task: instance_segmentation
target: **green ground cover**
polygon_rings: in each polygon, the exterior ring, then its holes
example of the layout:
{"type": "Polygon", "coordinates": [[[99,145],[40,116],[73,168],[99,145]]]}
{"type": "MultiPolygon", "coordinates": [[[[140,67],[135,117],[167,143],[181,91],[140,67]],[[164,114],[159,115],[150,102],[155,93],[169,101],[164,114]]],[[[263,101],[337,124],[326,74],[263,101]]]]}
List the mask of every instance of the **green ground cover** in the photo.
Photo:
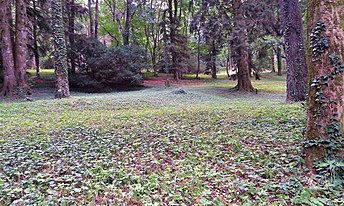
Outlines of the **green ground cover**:
{"type": "MultiPolygon", "coordinates": [[[[302,132],[305,122],[305,113],[300,104],[284,104],[284,95],[279,88],[257,94],[229,94],[224,86],[228,79],[221,82],[209,81],[205,85],[182,87],[188,94],[176,94],[172,92],[177,88],[152,88],[140,91],[94,94],[73,93],[72,98],[59,100],[48,99],[31,102],[6,103],[0,104],[0,205],[112,205],[291,205],[295,204],[332,205],[341,205],[344,201],[341,190],[315,182],[315,179],[308,176],[308,172],[300,167],[301,162],[302,132]]],[[[285,85],[278,77],[271,77],[261,81],[256,87],[263,89],[263,85],[285,85]]]]}

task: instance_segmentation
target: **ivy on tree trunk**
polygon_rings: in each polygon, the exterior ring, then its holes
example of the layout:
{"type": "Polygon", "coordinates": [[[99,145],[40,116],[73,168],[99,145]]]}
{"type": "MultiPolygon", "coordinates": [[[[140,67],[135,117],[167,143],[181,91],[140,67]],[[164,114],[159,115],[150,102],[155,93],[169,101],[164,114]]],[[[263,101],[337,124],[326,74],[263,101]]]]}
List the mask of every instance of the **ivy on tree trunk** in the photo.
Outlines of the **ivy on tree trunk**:
{"type": "Polygon", "coordinates": [[[343,55],[344,49],[343,14],[344,2],[337,0],[313,0],[308,2],[307,19],[307,25],[308,39],[310,47],[309,54],[309,70],[311,85],[309,93],[308,104],[307,124],[305,136],[307,140],[305,151],[306,156],[305,161],[306,166],[311,169],[315,161],[323,159],[323,155],[327,152],[327,146],[323,144],[327,142],[340,142],[334,144],[337,148],[341,148],[341,151],[335,151],[337,156],[344,158],[343,145],[338,138],[343,138],[344,118],[344,77],[343,72],[344,70],[343,55]]]}
{"type": "Polygon", "coordinates": [[[62,10],[62,0],[55,0],[51,2],[52,20],[52,25],[54,44],[54,59],[55,59],[54,63],[56,79],[56,90],[55,97],[58,98],[68,97],[70,96],[68,80],[68,74],[67,53],[64,30],[64,26],[62,10]]]}

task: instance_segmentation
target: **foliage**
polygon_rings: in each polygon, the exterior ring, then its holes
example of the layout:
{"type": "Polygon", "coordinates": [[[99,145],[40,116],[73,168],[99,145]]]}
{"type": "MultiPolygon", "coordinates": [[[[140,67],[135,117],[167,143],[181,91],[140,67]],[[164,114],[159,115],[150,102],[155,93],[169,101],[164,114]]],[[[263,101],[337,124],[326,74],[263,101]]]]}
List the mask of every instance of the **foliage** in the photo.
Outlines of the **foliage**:
{"type": "MultiPolygon", "coordinates": [[[[113,84],[116,85],[137,85],[141,84],[143,80],[141,75],[142,71],[148,67],[148,57],[145,51],[141,48],[133,46],[124,46],[122,47],[118,47],[106,48],[103,53],[100,50],[100,55],[93,55],[87,59],[88,66],[96,80],[100,81],[102,84],[109,85],[113,84]]],[[[100,49],[103,50],[104,48],[100,49]]]]}
{"type": "Polygon", "coordinates": [[[48,69],[53,69],[54,67],[54,61],[52,57],[48,56],[48,57],[41,58],[40,60],[40,64],[41,68],[48,69]]]}
{"type": "Polygon", "coordinates": [[[146,52],[142,48],[134,46],[127,46],[106,48],[101,42],[79,36],[81,37],[76,38],[76,51],[80,53],[82,58],[78,60],[83,69],[80,74],[70,75],[70,81],[72,86],[91,89],[93,92],[98,88],[100,92],[107,87],[111,87],[120,85],[133,86],[139,85],[143,83],[142,72],[143,70],[147,69],[149,60],[146,52]]]}
{"type": "MultiPolygon", "coordinates": [[[[14,204],[101,205],[171,205],[175,204],[222,205],[234,204],[241,205],[291,205],[293,201],[303,203],[305,198],[322,200],[339,204],[344,202],[340,187],[330,191],[307,185],[313,179],[307,176],[299,167],[302,135],[301,130],[304,126],[304,113],[298,104],[284,104],[284,95],[280,94],[259,93],[255,96],[234,94],[229,96],[218,95],[221,89],[205,86],[201,87],[183,87],[187,94],[179,95],[172,93],[174,88],[165,90],[157,88],[136,92],[85,95],[80,93],[71,98],[57,101],[43,100],[32,103],[14,103],[0,104],[0,160],[0,205],[14,204]]],[[[314,181],[313,186],[319,186],[314,181]]]]}

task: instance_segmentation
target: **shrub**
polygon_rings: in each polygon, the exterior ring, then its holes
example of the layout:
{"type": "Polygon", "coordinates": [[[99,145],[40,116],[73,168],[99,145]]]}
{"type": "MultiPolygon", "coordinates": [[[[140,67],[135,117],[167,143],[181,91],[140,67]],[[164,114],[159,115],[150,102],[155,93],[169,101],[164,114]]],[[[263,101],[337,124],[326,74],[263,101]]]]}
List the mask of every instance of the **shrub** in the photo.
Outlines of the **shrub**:
{"type": "Polygon", "coordinates": [[[149,62],[147,54],[142,48],[130,46],[124,46],[122,47],[115,47],[106,49],[101,52],[97,51],[94,53],[98,55],[96,55],[87,59],[87,63],[91,74],[100,82],[104,85],[110,86],[113,85],[139,85],[143,83],[142,71],[148,68],[149,64],[147,63],[149,62]]]}
{"type": "Polygon", "coordinates": [[[143,83],[143,78],[142,71],[149,67],[149,59],[147,54],[144,49],[134,46],[130,46],[114,47],[108,48],[98,41],[86,38],[82,36],[78,36],[76,39],[76,45],[75,50],[79,55],[77,62],[79,74],[70,75],[71,87],[75,86],[81,88],[89,87],[92,90],[97,90],[102,91],[107,88],[118,86],[136,86],[143,83]]]}

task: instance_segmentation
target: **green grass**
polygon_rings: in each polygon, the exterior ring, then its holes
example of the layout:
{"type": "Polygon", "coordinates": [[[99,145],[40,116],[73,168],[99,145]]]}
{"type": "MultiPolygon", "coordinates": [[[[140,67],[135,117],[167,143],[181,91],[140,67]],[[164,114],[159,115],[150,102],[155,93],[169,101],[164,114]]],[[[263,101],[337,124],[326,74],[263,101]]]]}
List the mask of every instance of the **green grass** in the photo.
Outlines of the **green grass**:
{"type": "MultiPolygon", "coordinates": [[[[49,77],[54,76],[54,69],[40,69],[40,76],[43,77],[49,77]]],[[[34,69],[28,69],[27,72],[28,72],[32,75],[30,76],[36,76],[36,70],[34,69]]]]}
{"type": "MultiPolygon", "coordinates": [[[[211,82],[201,86],[182,87],[188,94],[180,95],[172,93],[173,89],[152,88],[141,91],[87,95],[75,92],[71,98],[59,100],[39,100],[31,102],[0,104],[0,175],[0,205],[18,204],[37,205],[242,205],[281,205],[302,204],[306,201],[331,201],[336,204],[343,203],[343,195],[336,190],[331,192],[325,197],[319,188],[310,187],[307,171],[299,168],[302,139],[301,131],[304,127],[305,115],[299,104],[284,104],[284,95],[280,93],[236,94],[221,95],[223,91],[211,82]]],[[[279,84],[280,77],[272,77],[263,84],[279,84]]]]}

